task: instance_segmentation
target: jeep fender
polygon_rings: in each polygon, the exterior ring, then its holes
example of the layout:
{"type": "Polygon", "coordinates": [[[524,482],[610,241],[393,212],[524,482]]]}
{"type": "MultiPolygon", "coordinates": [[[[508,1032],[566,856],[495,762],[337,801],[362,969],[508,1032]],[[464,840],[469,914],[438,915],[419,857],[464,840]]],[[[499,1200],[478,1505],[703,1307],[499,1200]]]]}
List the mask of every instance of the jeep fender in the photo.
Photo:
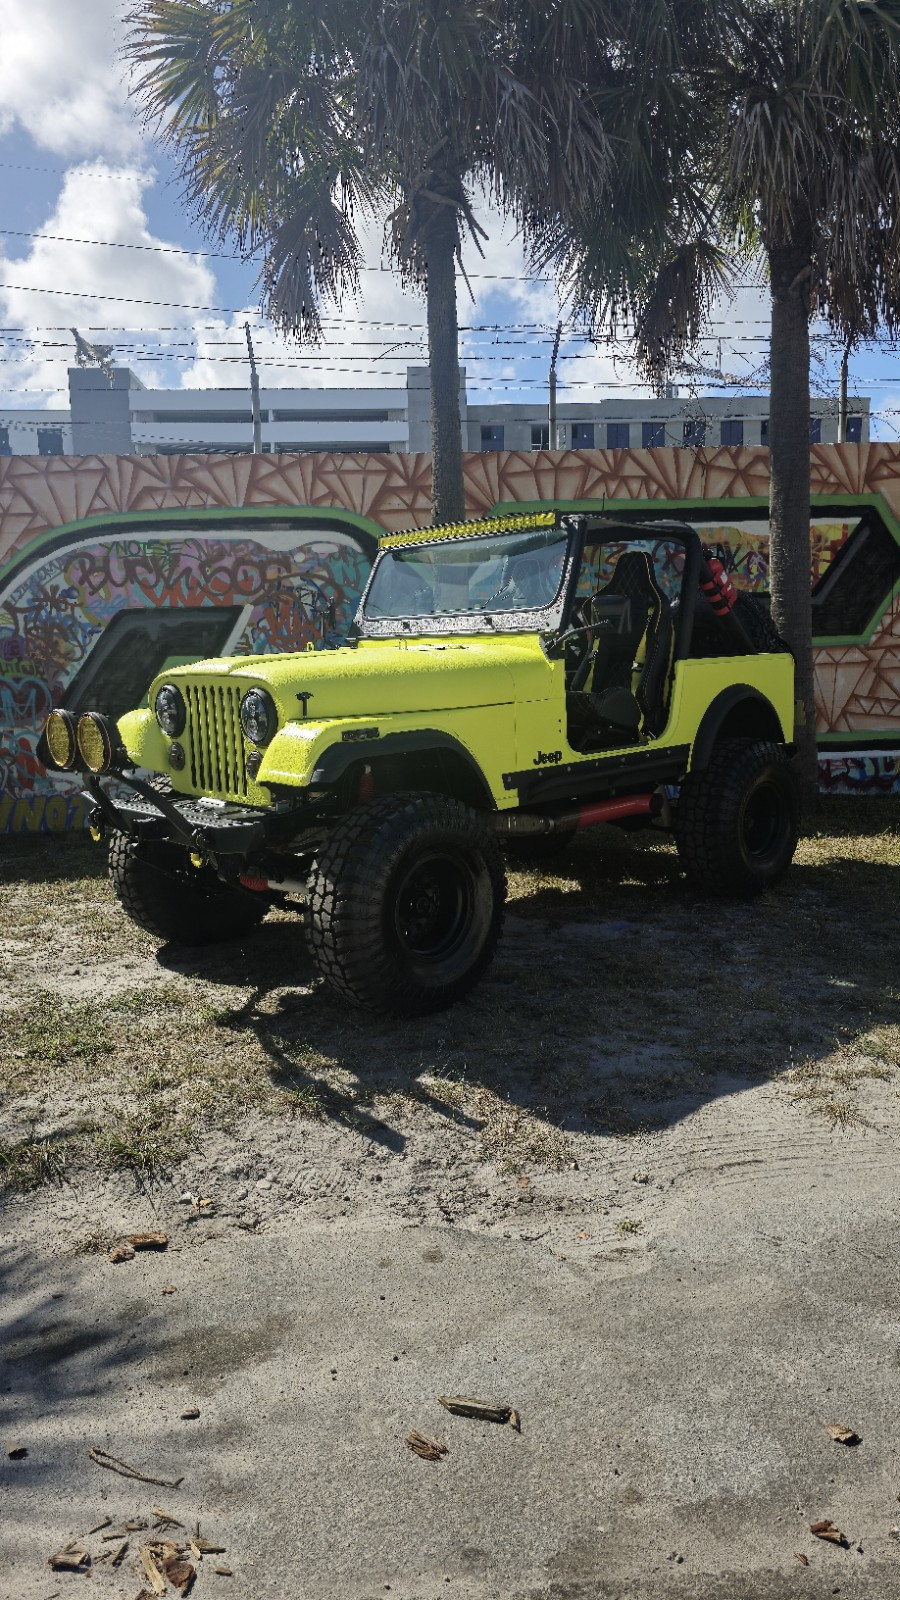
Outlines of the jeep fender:
{"type": "Polygon", "coordinates": [[[404,764],[417,768],[430,756],[437,758],[435,764],[437,773],[457,772],[460,784],[451,784],[449,792],[457,793],[457,787],[462,790],[458,797],[483,809],[495,810],[496,806],[489,785],[476,760],[459,740],[440,730],[421,729],[389,734],[372,740],[335,743],[328,747],[317,761],[309,781],[309,790],[334,787],[351,768],[363,762],[373,766],[389,759],[393,767],[402,769],[404,764]]]}
{"type": "Polygon", "coordinates": [[[754,687],[744,684],[734,684],[719,694],[708,706],[699,725],[691,750],[690,771],[704,770],[708,765],[715,746],[721,739],[746,737],[786,744],[784,731],[778,715],[772,703],[754,687]]]}

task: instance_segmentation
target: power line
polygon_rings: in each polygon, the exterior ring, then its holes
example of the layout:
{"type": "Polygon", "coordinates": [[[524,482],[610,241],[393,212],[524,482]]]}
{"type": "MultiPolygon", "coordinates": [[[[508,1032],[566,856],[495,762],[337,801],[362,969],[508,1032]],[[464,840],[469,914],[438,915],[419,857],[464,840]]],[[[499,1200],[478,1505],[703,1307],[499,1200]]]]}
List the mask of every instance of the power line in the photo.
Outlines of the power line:
{"type": "MultiPolygon", "coordinates": [[[[84,238],[76,236],[58,236],[40,231],[0,228],[0,236],[129,250],[214,260],[225,260],[247,265],[252,264],[252,259],[233,252],[196,249],[166,245],[84,238]]],[[[490,281],[551,285],[559,283],[557,278],[537,273],[498,274],[466,269],[466,278],[490,281]]],[[[396,268],[382,265],[360,264],[358,271],[396,276],[396,268]]],[[[752,290],[765,294],[767,286],[752,282],[734,282],[731,286],[733,291],[752,290]]],[[[46,171],[52,169],[26,168],[26,170],[46,171]]],[[[118,177],[127,175],[109,174],[118,177]]]]}

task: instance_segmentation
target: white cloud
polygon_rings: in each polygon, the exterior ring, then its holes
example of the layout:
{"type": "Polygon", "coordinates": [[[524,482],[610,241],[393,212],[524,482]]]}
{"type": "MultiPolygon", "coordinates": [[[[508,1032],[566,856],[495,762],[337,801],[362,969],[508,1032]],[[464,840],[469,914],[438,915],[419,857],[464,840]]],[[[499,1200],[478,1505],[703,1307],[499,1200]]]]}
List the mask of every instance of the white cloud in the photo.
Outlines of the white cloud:
{"type": "Polygon", "coordinates": [[[128,103],[124,70],[118,53],[124,34],[121,18],[124,0],[0,0],[0,134],[19,124],[40,146],[68,157],[99,153],[130,156],[139,146],[139,130],[128,103]]]}
{"type": "Polygon", "coordinates": [[[182,376],[182,386],[189,389],[244,385],[247,359],[244,323],[250,321],[262,387],[340,388],[405,387],[406,366],[426,360],[424,303],[414,295],[405,292],[395,274],[366,271],[359,304],[347,300],[341,308],[325,310],[325,337],[316,347],[285,338],[263,321],[253,305],[222,318],[197,319],[197,359],[182,376]]]}
{"type": "Polygon", "coordinates": [[[35,238],[26,256],[12,260],[0,254],[0,321],[22,332],[8,348],[19,353],[19,361],[5,369],[4,388],[9,392],[26,390],[57,397],[55,404],[66,404],[66,368],[74,354],[69,327],[76,326],[89,340],[113,343],[117,362],[132,365],[146,383],[152,368],[138,360],[139,348],[116,332],[124,328],[145,330],[152,350],[157,343],[154,328],[191,330],[197,313],[183,307],[216,305],[216,281],[206,262],[197,257],[127,247],[165,245],[150,232],[142,193],[153,176],[134,167],[117,167],[94,164],[69,169],[55,208],[39,231],[57,238],[35,238]],[[164,307],[132,305],[128,301],[175,302],[164,307]],[[123,247],[68,242],[94,238],[123,247]]]}

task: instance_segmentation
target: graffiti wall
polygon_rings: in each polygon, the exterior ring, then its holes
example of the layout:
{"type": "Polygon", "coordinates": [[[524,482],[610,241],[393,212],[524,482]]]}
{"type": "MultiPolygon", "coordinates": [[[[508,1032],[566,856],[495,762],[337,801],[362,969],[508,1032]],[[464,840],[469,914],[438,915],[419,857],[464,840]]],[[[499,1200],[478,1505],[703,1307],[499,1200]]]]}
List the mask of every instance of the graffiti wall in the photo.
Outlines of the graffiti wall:
{"type": "MultiPolygon", "coordinates": [[[[53,704],[64,703],[76,712],[100,706],[116,715],[143,700],[150,680],[167,665],[213,655],[265,653],[305,647],[341,635],[353,614],[380,532],[426,525],[430,514],[430,457],[398,455],[0,458],[0,832],[61,830],[84,822],[76,781],[45,766],[41,729],[53,704]]],[[[823,788],[844,792],[887,792],[900,786],[900,446],[876,445],[816,447],[812,450],[814,509],[811,525],[811,576],[817,646],[817,706],[823,788]]],[[[474,517],[498,508],[548,505],[589,506],[624,515],[676,515],[693,522],[741,587],[764,593],[768,586],[767,451],[746,449],[660,451],[500,452],[465,457],[467,508],[474,517]]]]}

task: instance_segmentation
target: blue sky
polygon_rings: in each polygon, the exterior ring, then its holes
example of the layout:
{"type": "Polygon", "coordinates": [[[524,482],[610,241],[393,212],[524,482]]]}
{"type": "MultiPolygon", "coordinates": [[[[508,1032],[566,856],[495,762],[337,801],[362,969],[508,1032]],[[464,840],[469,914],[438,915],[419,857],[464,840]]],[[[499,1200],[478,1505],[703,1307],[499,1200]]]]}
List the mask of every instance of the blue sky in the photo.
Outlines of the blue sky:
{"type": "MultiPolygon", "coordinates": [[[[70,325],[115,347],[117,358],[133,366],[148,386],[245,385],[243,322],[253,323],[263,386],[402,386],[406,363],[424,359],[424,306],[383,267],[378,223],[367,228],[362,297],[334,312],[326,344],[312,351],[285,343],[258,317],[253,268],[222,255],[174,254],[217,250],[186,217],[168,155],[142,131],[133,114],[120,59],[122,0],[0,0],[0,342],[0,402],[5,406],[65,403],[66,368],[72,351],[70,325]],[[16,237],[16,233],[54,235],[56,239],[16,237]]],[[[520,247],[509,228],[483,206],[480,217],[489,230],[484,259],[466,252],[476,304],[459,282],[460,322],[475,330],[462,335],[471,397],[511,400],[544,394],[553,329],[560,311],[555,285],[528,279],[520,247]]],[[[751,376],[765,356],[768,320],[765,290],[747,287],[715,311],[709,339],[698,353],[698,363],[744,379],[743,389],[755,393],[751,376]]],[[[576,400],[645,394],[623,346],[591,345],[570,331],[563,339],[559,398],[576,400]]],[[[900,384],[895,353],[860,350],[851,367],[851,387],[872,396],[875,435],[895,439],[900,433],[900,384]]],[[[837,358],[815,328],[813,385],[821,394],[837,393],[837,358]]],[[[683,373],[682,392],[722,394],[722,386],[697,373],[683,373]]],[[[740,386],[732,388],[738,415],[740,386]]]]}

